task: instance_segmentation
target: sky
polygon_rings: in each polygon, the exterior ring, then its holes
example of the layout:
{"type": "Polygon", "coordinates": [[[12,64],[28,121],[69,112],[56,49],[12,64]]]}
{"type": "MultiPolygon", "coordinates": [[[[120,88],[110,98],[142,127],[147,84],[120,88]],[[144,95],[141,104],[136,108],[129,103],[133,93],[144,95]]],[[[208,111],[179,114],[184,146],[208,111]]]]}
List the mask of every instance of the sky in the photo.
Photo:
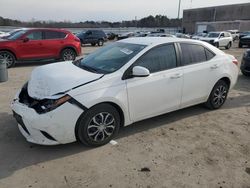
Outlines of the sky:
{"type": "MultiPolygon", "coordinates": [[[[39,20],[71,21],[74,22],[90,20],[97,21],[116,21],[140,19],[149,15],[158,15],[156,14],[166,15],[170,18],[176,18],[178,14],[178,0],[109,0],[0,0],[0,16],[7,18],[16,19],[24,21],[39,20]]],[[[243,3],[249,3],[250,0],[181,0],[181,17],[183,9],[196,8],[221,5],[243,3]]]]}

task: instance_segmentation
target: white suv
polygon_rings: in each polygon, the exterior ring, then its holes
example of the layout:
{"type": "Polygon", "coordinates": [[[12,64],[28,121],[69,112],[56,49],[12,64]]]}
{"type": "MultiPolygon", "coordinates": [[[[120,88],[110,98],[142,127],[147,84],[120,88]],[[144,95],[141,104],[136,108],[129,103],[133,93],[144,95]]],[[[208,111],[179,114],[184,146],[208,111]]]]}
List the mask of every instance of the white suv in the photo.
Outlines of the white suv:
{"type": "Polygon", "coordinates": [[[201,39],[201,40],[209,43],[217,47],[217,48],[221,47],[225,47],[226,49],[230,49],[232,45],[233,41],[233,37],[232,37],[231,33],[227,32],[209,32],[207,36],[201,39]]]}
{"type": "Polygon", "coordinates": [[[229,33],[231,33],[233,40],[234,41],[239,39],[239,30],[228,30],[229,33]]]}
{"type": "Polygon", "coordinates": [[[78,60],[47,65],[36,68],[32,73],[30,79],[17,94],[12,103],[12,109],[20,130],[27,140],[34,143],[46,145],[64,144],[78,140],[87,145],[98,146],[108,143],[118,132],[120,127],[129,125],[138,121],[204,102],[209,109],[219,109],[226,100],[228,92],[235,84],[238,76],[237,60],[211,45],[204,42],[193,40],[163,37],[146,37],[144,38],[132,38],[113,43],[102,48],[82,59],[78,60]]]}

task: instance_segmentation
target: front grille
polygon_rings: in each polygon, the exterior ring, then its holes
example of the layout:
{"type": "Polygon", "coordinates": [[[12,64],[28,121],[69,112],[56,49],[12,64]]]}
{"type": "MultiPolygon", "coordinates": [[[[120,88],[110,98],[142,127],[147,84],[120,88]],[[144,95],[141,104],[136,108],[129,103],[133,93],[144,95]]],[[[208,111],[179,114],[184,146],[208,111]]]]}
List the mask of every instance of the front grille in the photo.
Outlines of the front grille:
{"type": "Polygon", "coordinates": [[[48,112],[48,110],[46,110],[42,107],[45,106],[52,104],[55,101],[47,99],[39,100],[33,98],[29,96],[27,88],[27,83],[22,89],[19,96],[19,102],[26,105],[31,108],[33,108],[36,112],[40,114],[48,112]]]}

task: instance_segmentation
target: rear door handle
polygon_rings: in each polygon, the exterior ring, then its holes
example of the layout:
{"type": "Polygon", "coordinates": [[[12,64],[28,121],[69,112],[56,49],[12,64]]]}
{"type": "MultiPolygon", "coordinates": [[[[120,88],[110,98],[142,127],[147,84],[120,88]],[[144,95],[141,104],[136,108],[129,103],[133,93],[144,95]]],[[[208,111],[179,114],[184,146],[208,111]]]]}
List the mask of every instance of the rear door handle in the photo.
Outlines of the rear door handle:
{"type": "Polygon", "coordinates": [[[170,77],[172,79],[176,79],[181,78],[183,74],[179,73],[175,74],[170,77]]]}
{"type": "Polygon", "coordinates": [[[212,66],[211,65],[211,69],[216,69],[220,67],[216,64],[212,66]]]}

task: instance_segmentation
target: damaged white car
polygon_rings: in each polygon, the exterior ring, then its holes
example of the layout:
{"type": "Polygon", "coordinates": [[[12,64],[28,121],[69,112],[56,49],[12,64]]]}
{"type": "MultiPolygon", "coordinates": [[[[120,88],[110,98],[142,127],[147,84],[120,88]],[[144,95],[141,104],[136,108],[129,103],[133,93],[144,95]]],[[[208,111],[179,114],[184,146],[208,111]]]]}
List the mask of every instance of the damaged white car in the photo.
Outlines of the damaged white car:
{"type": "Polygon", "coordinates": [[[141,120],[204,102],[211,109],[218,109],[224,104],[229,90],[235,85],[238,75],[237,60],[209,44],[200,41],[172,38],[150,38],[132,38],[119,41],[98,50],[82,59],[72,62],[66,62],[47,65],[36,68],[32,73],[30,79],[17,94],[11,105],[15,117],[21,132],[29,142],[46,145],[66,144],[77,140],[89,146],[99,146],[108,143],[118,133],[120,126],[125,126],[141,120]]]}

